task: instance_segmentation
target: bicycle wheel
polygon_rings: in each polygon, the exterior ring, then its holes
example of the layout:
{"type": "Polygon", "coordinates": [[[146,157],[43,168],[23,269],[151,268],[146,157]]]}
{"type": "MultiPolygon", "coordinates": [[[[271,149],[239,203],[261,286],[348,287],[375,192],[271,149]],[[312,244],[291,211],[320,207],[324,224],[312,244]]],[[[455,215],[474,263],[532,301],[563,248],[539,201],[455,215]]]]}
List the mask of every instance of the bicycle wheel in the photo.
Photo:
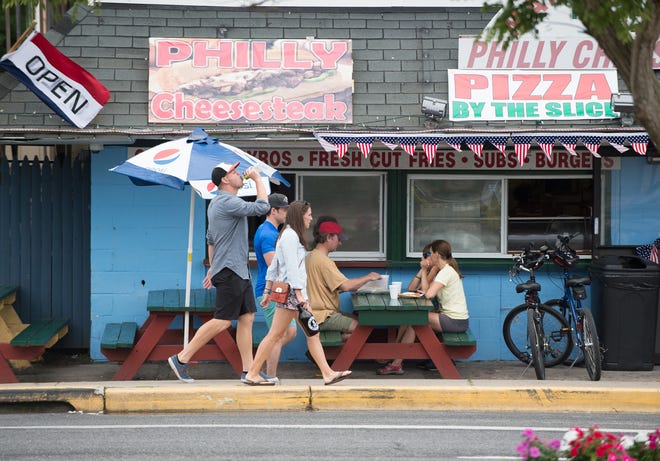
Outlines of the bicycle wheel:
{"type": "MultiPolygon", "coordinates": [[[[571,319],[571,313],[569,307],[564,299],[558,298],[548,300],[543,303],[546,306],[550,307],[559,312],[566,321],[569,328],[572,324],[571,319]]],[[[578,348],[574,348],[574,331],[571,335],[571,347],[567,356],[563,363],[564,365],[571,366],[582,366],[584,361],[582,351],[578,348]]]]}
{"type": "Polygon", "coordinates": [[[543,350],[544,337],[540,313],[538,313],[533,309],[527,309],[527,333],[529,348],[531,352],[531,358],[535,373],[538,380],[545,380],[545,375],[544,352],[543,350]]]}
{"type": "MultiPolygon", "coordinates": [[[[566,320],[554,309],[542,305],[539,309],[543,320],[543,330],[546,334],[545,355],[545,367],[551,367],[563,362],[571,352],[573,344],[570,328],[566,320]]],[[[513,308],[506,317],[503,324],[503,337],[508,348],[517,359],[526,364],[530,363],[531,357],[527,345],[527,320],[526,311],[528,305],[524,304],[513,308]]]]}
{"type": "Polygon", "coordinates": [[[594,320],[591,311],[587,308],[578,309],[578,326],[582,334],[582,339],[583,343],[581,347],[583,353],[585,365],[589,376],[592,381],[596,381],[600,380],[601,374],[601,365],[602,361],[601,357],[599,340],[594,320]]]}

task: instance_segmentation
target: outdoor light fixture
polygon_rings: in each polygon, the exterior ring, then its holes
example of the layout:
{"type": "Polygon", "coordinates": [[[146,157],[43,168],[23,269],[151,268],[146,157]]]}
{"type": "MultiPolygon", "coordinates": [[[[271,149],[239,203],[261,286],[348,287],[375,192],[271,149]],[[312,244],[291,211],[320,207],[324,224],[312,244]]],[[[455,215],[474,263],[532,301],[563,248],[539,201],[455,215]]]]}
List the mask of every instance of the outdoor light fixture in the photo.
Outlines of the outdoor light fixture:
{"type": "Polygon", "coordinates": [[[633,113],[634,107],[634,102],[633,97],[631,93],[613,93],[611,97],[611,106],[612,110],[622,113],[633,113]]]}
{"type": "Polygon", "coordinates": [[[433,119],[441,119],[445,117],[448,101],[428,96],[424,96],[422,100],[421,108],[421,112],[426,115],[433,119]]]}
{"type": "Polygon", "coordinates": [[[100,143],[96,142],[93,142],[89,144],[89,148],[91,152],[96,153],[97,153],[103,150],[104,149],[104,145],[100,143]]]}

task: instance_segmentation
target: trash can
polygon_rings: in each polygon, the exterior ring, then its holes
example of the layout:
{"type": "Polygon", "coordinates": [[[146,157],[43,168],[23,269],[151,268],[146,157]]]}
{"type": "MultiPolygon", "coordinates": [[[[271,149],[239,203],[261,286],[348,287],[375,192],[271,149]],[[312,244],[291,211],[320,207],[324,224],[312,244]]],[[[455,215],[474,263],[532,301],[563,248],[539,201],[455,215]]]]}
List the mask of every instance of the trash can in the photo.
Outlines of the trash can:
{"type": "Polygon", "coordinates": [[[636,256],[603,255],[593,260],[589,270],[592,280],[591,295],[593,308],[599,312],[599,320],[598,331],[601,343],[605,351],[602,369],[613,370],[648,371],[653,369],[655,360],[655,346],[656,326],[660,297],[660,265],[652,263],[636,256]]]}

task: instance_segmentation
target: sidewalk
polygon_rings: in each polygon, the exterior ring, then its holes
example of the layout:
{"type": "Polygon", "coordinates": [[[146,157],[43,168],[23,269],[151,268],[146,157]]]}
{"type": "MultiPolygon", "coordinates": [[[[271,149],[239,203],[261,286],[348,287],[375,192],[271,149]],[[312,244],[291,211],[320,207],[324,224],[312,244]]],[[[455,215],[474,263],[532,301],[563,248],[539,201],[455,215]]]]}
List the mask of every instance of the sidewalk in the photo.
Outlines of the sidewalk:
{"type": "Polygon", "coordinates": [[[660,367],[651,371],[603,371],[601,381],[591,383],[584,368],[561,366],[546,369],[546,381],[536,381],[533,369],[514,361],[457,362],[456,367],[465,379],[445,381],[435,372],[416,369],[414,360],[404,363],[405,374],[400,376],[381,376],[374,374],[378,365],[371,361],[357,361],[352,368],[354,376],[333,386],[324,386],[316,365],[309,363],[281,363],[278,372],[282,384],[271,387],[255,387],[242,384],[227,363],[203,363],[192,367],[191,374],[198,382],[188,384],[177,381],[166,363],[144,364],[133,381],[111,381],[119,365],[115,363],[89,363],[82,358],[54,352],[46,355],[43,362],[35,363],[31,368],[17,371],[18,384],[0,384],[0,413],[6,404],[33,402],[67,402],[74,410],[86,412],[147,412],[263,410],[326,410],[417,409],[421,410],[538,411],[557,412],[568,411],[660,413],[660,367]]]}

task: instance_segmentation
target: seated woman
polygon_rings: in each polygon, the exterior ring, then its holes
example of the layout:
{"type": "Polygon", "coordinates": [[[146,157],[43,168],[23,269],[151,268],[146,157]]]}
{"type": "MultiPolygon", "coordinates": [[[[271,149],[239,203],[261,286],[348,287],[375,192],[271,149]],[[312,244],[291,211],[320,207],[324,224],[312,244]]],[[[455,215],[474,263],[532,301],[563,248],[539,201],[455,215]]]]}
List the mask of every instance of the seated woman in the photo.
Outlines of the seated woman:
{"type": "MultiPolygon", "coordinates": [[[[465,332],[469,325],[469,315],[462,280],[463,276],[460,271],[457,263],[452,254],[450,244],[444,240],[436,240],[430,244],[430,262],[438,271],[432,282],[425,277],[421,277],[421,288],[426,298],[431,300],[436,299],[439,303],[439,310],[429,312],[428,317],[429,324],[433,330],[440,332],[465,332]]],[[[377,371],[380,375],[397,374],[403,374],[402,359],[396,359],[377,371]]],[[[401,339],[401,343],[413,343],[415,339],[415,333],[413,328],[407,327],[404,332],[401,339]]]]}

